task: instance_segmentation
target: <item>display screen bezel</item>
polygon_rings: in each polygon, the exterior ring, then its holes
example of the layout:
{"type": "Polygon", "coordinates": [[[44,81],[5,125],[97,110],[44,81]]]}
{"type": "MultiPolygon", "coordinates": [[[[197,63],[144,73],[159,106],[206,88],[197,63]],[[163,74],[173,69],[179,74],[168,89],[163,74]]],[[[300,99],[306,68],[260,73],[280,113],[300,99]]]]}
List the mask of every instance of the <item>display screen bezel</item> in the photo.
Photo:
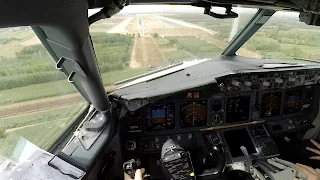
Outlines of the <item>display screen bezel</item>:
{"type": "Polygon", "coordinates": [[[209,106],[208,103],[210,102],[209,99],[191,99],[193,100],[189,99],[191,100],[184,100],[179,102],[179,116],[180,128],[190,128],[203,127],[208,125],[209,109],[208,110],[209,106]],[[197,102],[199,101],[205,101],[206,107],[205,105],[206,109],[206,116],[205,123],[204,125],[188,126],[183,126],[182,111],[182,103],[189,102],[197,102]]]}
{"type": "Polygon", "coordinates": [[[226,149],[225,148],[226,156],[228,156],[230,159],[232,161],[227,163],[231,163],[243,161],[245,160],[245,156],[232,157],[232,156],[229,149],[229,145],[228,145],[226,140],[224,136],[224,132],[227,131],[231,131],[239,129],[246,129],[252,141],[257,152],[258,153],[250,154],[249,153],[249,157],[252,159],[257,159],[263,157],[265,157],[264,156],[261,151],[262,150],[258,148],[254,138],[248,128],[248,126],[241,126],[243,127],[238,127],[226,129],[223,129],[219,131],[219,134],[223,143],[224,144],[226,149]]]}
{"type": "MultiPolygon", "coordinates": [[[[167,102],[163,103],[153,103],[149,104],[146,108],[146,127],[145,127],[147,132],[158,131],[167,130],[171,130],[176,128],[176,119],[175,121],[176,115],[176,107],[174,102],[167,102]],[[148,108],[151,108],[150,114],[151,112],[152,114],[152,106],[165,106],[171,105],[172,113],[173,117],[171,121],[171,123],[174,125],[170,126],[167,126],[167,121],[164,123],[166,123],[165,126],[162,126],[165,128],[159,129],[152,127],[155,125],[149,125],[149,121],[148,117],[153,115],[149,114],[148,113],[148,108]]],[[[167,119],[167,110],[169,109],[166,109],[165,113],[167,119]]]]}
{"type": "Polygon", "coordinates": [[[226,134],[224,133],[229,133],[229,132],[242,130],[246,132],[252,144],[252,147],[255,152],[251,152],[250,154],[249,149],[250,148],[246,147],[249,154],[250,155],[257,154],[259,151],[256,147],[255,143],[252,137],[250,132],[249,132],[247,128],[238,128],[236,129],[235,129],[224,131],[222,133],[227,146],[229,150],[229,152],[232,158],[235,158],[245,156],[241,153],[240,146],[238,150],[240,155],[234,156],[232,154],[232,150],[235,150],[230,148],[232,143],[233,142],[231,142],[226,139],[226,134]]]}
{"type": "Polygon", "coordinates": [[[282,104],[283,115],[288,115],[300,113],[302,109],[300,108],[302,107],[303,93],[302,89],[290,89],[292,90],[288,90],[284,92],[283,97],[283,106],[282,104]],[[296,112],[285,112],[285,108],[286,104],[285,105],[286,99],[286,94],[291,92],[295,92],[293,91],[299,91],[300,93],[300,104],[298,108],[300,109],[296,112]]]}
{"type": "Polygon", "coordinates": [[[263,118],[267,118],[276,117],[281,115],[283,111],[283,92],[278,90],[272,90],[274,91],[269,91],[261,93],[260,103],[261,109],[261,110],[260,117],[263,118]],[[263,111],[262,108],[263,109],[262,105],[263,97],[265,94],[273,94],[276,93],[280,93],[280,102],[279,109],[279,113],[278,115],[266,116],[262,116],[263,111]]]}
{"type": "Polygon", "coordinates": [[[302,108],[302,107],[304,100],[305,91],[304,87],[292,87],[294,88],[283,89],[279,89],[267,90],[262,93],[260,93],[259,97],[259,101],[258,103],[261,107],[262,103],[262,98],[263,94],[269,93],[280,92],[282,95],[281,100],[281,104],[280,113],[278,116],[262,117],[260,113],[260,118],[267,121],[273,121],[285,118],[289,118],[293,117],[298,116],[303,113],[302,108]],[[292,113],[286,114],[284,113],[284,109],[285,93],[292,91],[300,91],[301,93],[301,97],[300,110],[301,111],[292,113]]]}
{"type": "Polygon", "coordinates": [[[225,113],[224,118],[225,118],[224,120],[225,124],[229,125],[232,124],[238,124],[243,122],[247,122],[251,121],[252,111],[251,113],[252,101],[253,96],[252,93],[243,93],[245,94],[241,94],[230,96],[226,96],[225,99],[224,105],[225,109],[225,113]],[[240,121],[230,122],[228,122],[228,113],[227,109],[228,103],[228,98],[242,97],[240,96],[242,96],[249,96],[250,102],[249,110],[248,119],[240,121]]]}

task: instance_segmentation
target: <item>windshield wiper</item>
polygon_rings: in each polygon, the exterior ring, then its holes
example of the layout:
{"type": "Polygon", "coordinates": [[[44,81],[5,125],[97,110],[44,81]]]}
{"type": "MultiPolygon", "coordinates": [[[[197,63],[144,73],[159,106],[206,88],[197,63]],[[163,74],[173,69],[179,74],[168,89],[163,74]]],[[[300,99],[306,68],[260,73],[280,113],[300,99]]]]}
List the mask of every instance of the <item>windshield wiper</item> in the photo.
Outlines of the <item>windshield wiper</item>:
{"type": "Polygon", "coordinates": [[[222,55],[227,56],[234,56],[237,50],[255,34],[271,17],[275,12],[274,10],[263,9],[259,9],[258,11],[247,24],[232,40],[224,50],[222,53],[222,55]]]}
{"type": "Polygon", "coordinates": [[[174,64],[173,64],[165,67],[154,70],[140,75],[136,76],[130,78],[115,82],[114,85],[119,85],[130,82],[137,79],[151,75],[165,70],[169,69],[173,67],[179,66],[180,65],[184,63],[182,62],[174,64]]]}
{"type": "Polygon", "coordinates": [[[188,67],[201,63],[208,60],[209,59],[205,59],[203,60],[196,60],[186,61],[173,65],[166,67],[162,69],[156,70],[149,73],[147,73],[131,78],[118,82],[115,83],[115,85],[125,84],[118,88],[119,89],[137,84],[144,82],[150,81],[158,78],[163,77],[176,72],[181,71],[188,67]]]}
{"type": "Polygon", "coordinates": [[[313,59],[303,58],[299,58],[293,57],[294,60],[298,60],[310,62],[316,63],[320,63],[320,59],[313,59]]]}
{"type": "Polygon", "coordinates": [[[290,63],[286,63],[282,62],[280,63],[265,63],[259,66],[259,67],[267,69],[277,68],[281,68],[296,67],[301,67],[305,65],[306,64],[290,63]]]}

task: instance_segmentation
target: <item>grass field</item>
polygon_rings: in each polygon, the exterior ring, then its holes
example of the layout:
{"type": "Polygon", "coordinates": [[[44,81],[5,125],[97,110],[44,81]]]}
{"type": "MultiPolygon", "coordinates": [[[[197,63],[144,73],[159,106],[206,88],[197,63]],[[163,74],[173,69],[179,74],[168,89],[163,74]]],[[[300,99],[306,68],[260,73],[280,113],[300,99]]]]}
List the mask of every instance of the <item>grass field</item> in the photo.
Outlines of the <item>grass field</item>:
{"type": "Polygon", "coordinates": [[[17,39],[18,40],[13,40],[5,44],[0,44],[0,56],[9,57],[14,57],[16,53],[23,49],[25,46],[19,44],[35,36],[33,32],[32,32],[30,28],[29,28],[25,30],[13,31],[1,31],[0,34],[0,39],[6,39],[10,37],[13,37],[17,39]]]}
{"type": "Polygon", "coordinates": [[[172,42],[178,49],[186,51],[190,53],[194,56],[199,59],[204,58],[211,58],[215,57],[221,53],[222,51],[222,49],[221,48],[207,42],[198,38],[194,37],[167,37],[167,38],[171,44],[172,42]]]}
{"type": "Polygon", "coordinates": [[[48,122],[59,119],[63,119],[73,114],[83,107],[83,102],[82,104],[74,105],[56,109],[43,111],[40,113],[33,113],[11,117],[3,118],[0,119],[0,129],[8,129],[21,127],[39,123],[48,122]]]}
{"type": "Polygon", "coordinates": [[[76,116],[84,107],[86,103],[80,103],[67,107],[56,109],[44,111],[23,115],[1,119],[0,129],[4,130],[12,128],[17,128],[21,127],[21,129],[17,129],[4,134],[0,135],[0,142],[1,146],[0,151],[0,155],[10,158],[15,147],[20,137],[21,136],[34,143],[40,148],[47,149],[51,144],[59,135],[72,121],[76,116]]]}
{"type": "Polygon", "coordinates": [[[205,58],[211,58],[215,57],[220,54],[222,50],[220,47],[216,46],[198,38],[194,37],[167,37],[163,38],[157,37],[155,40],[159,48],[162,52],[164,55],[166,59],[171,59],[175,61],[176,62],[180,62],[186,60],[198,59],[205,58]]]}
{"type": "MultiPolygon", "coordinates": [[[[67,80],[61,80],[59,81],[32,85],[16,88],[1,91],[0,96],[0,105],[6,105],[25,101],[57,96],[69,94],[78,92],[67,80]]],[[[146,72],[146,69],[126,69],[128,70],[110,72],[104,73],[101,75],[105,86],[111,85],[115,82],[141,74],[146,72]]]]}
{"type": "Polygon", "coordinates": [[[167,60],[170,59],[174,60],[174,62],[180,62],[184,60],[192,59],[194,58],[185,52],[176,48],[173,44],[170,43],[167,39],[158,37],[159,38],[154,38],[156,43],[160,50],[167,60]]]}

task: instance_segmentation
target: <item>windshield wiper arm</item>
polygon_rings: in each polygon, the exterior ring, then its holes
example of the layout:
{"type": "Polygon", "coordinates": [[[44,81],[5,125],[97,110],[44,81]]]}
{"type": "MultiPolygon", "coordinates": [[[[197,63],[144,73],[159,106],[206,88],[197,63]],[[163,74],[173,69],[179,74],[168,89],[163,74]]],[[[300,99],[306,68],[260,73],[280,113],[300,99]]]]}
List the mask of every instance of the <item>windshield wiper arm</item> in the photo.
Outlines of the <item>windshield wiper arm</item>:
{"type": "Polygon", "coordinates": [[[249,39],[269,20],[275,12],[274,10],[260,9],[258,11],[247,24],[242,30],[229,44],[224,50],[222,53],[222,55],[229,56],[233,56],[238,49],[249,39]]]}
{"type": "Polygon", "coordinates": [[[305,65],[306,64],[291,63],[281,62],[279,63],[265,63],[259,66],[259,67],[267,69],[280,68],[296,67],[301,67],[305,65]]]}
{"type": "Polygon", "coordinates": [[[320,63],[320,60],[318,59],[314,59],[302,58],[298,58],[294,57],[293,59],[295,60],[308,61],[309,62],[320,63]]]}

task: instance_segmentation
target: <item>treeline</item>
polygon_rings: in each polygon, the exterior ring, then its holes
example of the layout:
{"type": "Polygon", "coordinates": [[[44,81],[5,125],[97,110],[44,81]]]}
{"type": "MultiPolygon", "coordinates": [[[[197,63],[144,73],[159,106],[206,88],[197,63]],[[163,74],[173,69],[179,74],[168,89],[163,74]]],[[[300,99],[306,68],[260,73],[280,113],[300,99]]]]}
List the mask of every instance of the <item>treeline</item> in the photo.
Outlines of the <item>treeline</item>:
{"type": "Polygon", "coordinates": [[[122,70],[126,68],[129,64],[130,56],[129,51],[130,49],[133,36],[129,35],[114,34],[98,33],[93,33],[92,36],[94,47],[98,61],[99,68],[101,73],[117,70],[122,70]]]}
{"type": "Polygon", "coordinates": [[[304,30],[299,30],[283,31],[279,31],[281,30],[274,28],[276,29],[269,30],[265,30],[264,32],[266,37],[276,39],[281,43],[283,43],[299,45],[318,46],[320,41],[320,32],[304,30]]]}
{"type": "MultiPolygon", "coordinates": [[[[21,51],[17,52],[15,57],[0,57],[0,90],[15,88],[35,84],[50,82],[65,79],[65,75],[59,71],[55,69],[55,64],[51,57],[43,46],[44,45],[31,45],[33,46],[24,47],[21,51]]],[[[121,70],[128,66],[129,60],[129,51],[132,38],[131,36],[116,34],[99,34],[92,37],[98,61],[99,67],[101,72],[105,72],[115,70],[121,70]]]]}
{"type": "Polygon", "coordinates": [[[21,51],[17,52],[15,57],[0,57],[0,66],[2,67],[0,70],[0,90],[15,88],[29,85],[55,81],[60,80],[65,78],[65,76],[54,68],[54,62],[45,49],[42,45],[34,45],[32,46],[24,47],[21,51]]]}
{"type": "MultiPolygon", "coordinates": [[[[284,42],[279,39],[274,39],[270,36],[266,37],[256,36],[252,38],[245,44],[245,48],[252,51],[259,51],[257,52],[263,55],[271,55],[271,57],[273,53],[277,53],[277,56],[287,57],[308,58],[312,58],[313,55],[298,46],[299,44],[284,42]],[[288,47],[283,44],[289,44],[289,46],[288,47]]],[[[291,41],[295,41],[295,39],[291,39],[291,41]]]]}

